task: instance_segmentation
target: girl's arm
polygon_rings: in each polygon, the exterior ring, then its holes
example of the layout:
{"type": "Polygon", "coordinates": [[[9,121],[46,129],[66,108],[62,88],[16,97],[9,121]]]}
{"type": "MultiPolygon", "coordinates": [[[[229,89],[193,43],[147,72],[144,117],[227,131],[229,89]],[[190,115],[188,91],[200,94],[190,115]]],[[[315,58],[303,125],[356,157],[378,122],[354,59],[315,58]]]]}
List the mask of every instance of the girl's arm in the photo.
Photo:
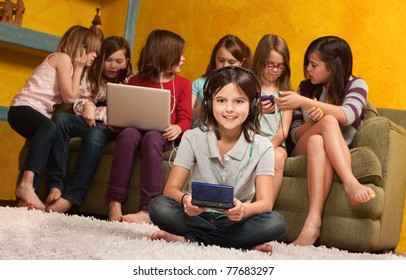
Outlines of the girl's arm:
{"type": "Polygon", "coordinates": [[[200,105],[195,108],[195,105],[197,100],[197,96],[193,94],[192,93],[191,99],[192,97],[192,122],[199,118],[200,116],[200,105]]]}
{"type": "Polygon", "coordinates": [[[302,108],[306,110],[310,110],[312,111],[317,108],[320,108],[325,115],[332,115],[342,124],[347,124],[347,118],[341,106],[330,104],[313,99],[311,99],[291,91],[285,91],[281,93],[281,98],[275,98],[276,102],[281,110],[293,110],[297,108],[302,108]]]}
{"type": "Polygon", "coordinates": [[[68,104],[72,104],[75,100],[77,95],[81,77],[85,64],[86,60],[86,56],[85,52],[82,56],[74,58],[73,64],[71,59],[68,54],[62,53],[56,53],[50,57],[51,64],[57,72],[57,76],[59,84],[62,99],[64,103],[68,104]],[[73,76],[72,73],[72,63],[73,65],[73,76]]]}
{"type": "Polygon", "coordinates": [[[251,217],[267,211],[272,211],[273,207],[273,195],[274,181],[273,176],[269,175],[257,175],[255,181],[255,194],[256,200],[253,202],[244,204],[246,213],[245,217],[251,217]]]}
{"type": "Polygon", "coordinates": [[[189,171],[188,169],[178,166],[173,166],[167,180],[166,184],[164,188],[163,195],[168,196],[172,198],[180,204],[183,203],[184,210],[187,215],[192,216],[196,216],[208,209],[204,207],[199,207],[191,203],[192,198],[191,195],[183,193],[182,189],[186,181],[189,171]]]}
{"type": "Polygon", "coordinates": [[[172,124],[167,128],[163,134],[163,137],[170,141],[176,140],[182,133],[191,128],[192,122],[192,109],[191,102],[192,104],[191,97],[192,93],[191,92],[191,85],[189,81],[184,81],[182,87],[179,87],[179,93],[175,96],[176,100],[175,112],[176,116],[176,124],[172,124]]]}
{"type": "Polygon", "coordinates": [[[249,203],[242,203],[238,200],[234,198],[234,203],[235,207],[225,211],[225,212],[229,219],[235,221],[239,221],[243,218],[249,218],[254,216],[265,212],[272,211],[273,207],[273,176],[269,175],[257,175],[255,181],[255,185],[256,201],[249,203]]]}
{"type": "Polygon", "coordinates": [[[178,166],[174,165],[172,168],[169,175],[163,191],[163,195],[168,196],[172,198],[179,203],[181,202],[181,199],[183,195],[182,189],[186,181],[189,171],[188,169],[178,166]]]}
{"type": "Polygon", "coordinates": [[[288,136],[289,138],[289,132],[292,120],[293,115],[293,111],[291,110],[286,110],[288,111],[283,111],[281,122],[277,133],[271,141],[273,146],[276,147],[280,146],[286,139],[288,136]]]}

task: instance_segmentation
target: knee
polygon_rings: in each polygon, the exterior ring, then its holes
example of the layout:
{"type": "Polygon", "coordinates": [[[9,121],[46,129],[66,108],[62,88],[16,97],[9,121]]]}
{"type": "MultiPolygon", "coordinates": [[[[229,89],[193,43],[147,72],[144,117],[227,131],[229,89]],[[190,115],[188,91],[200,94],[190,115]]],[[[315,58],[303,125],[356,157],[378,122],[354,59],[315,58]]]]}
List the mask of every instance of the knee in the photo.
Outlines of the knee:
{"type": "Polygon", "coordinates": [[[285,232],[287,225],[286,221],[283,215],[278,212],[274,211],[270,211],[272,212],[268,212],[264,213],[264,219],[266,222],[267,226],[269,229],[269,231],[271,231],[280,236],[281,235],[285,232]]]}
{"type": "Polygon", "coordinates": [[[284,167],[285,162],[287,158],[287,153],[285,149],[281,147],[279,147],[275,149],[275,159],[274,168],[277,170],[283,169],[284,167]]]}
{"type": "Polygon", "coordinates": [[[151,200],[149,204],[148,209],[150,216],[151,220],[154,224],[169,212],[170,198],[162,195],[159,195],[151,200]]]}
{"type": "Polygon", "coordinates": [[[330,115],[326,115],[318,122],[323,125],[324,128],[331,129],[335,127],[336,128],[340,128],[338,121],[334,116],[330,115]]]}
{"type": "Polygon", "coordinates": [[[143,147],[148,146],[149,148],[154,147],[161,147],[164,145],[165,141],[165,140],[161,133],[157,131],[148,131],[144,136],[142,141],[142,145],[143,147]]]}
{"type": "Polygon", "coordinates": [[[119,143],[125,143],[126,145],[130,145],[132,146],[139,142],[142,137],[142,136],[139,130],[135,128],[131,127],[127,127],[120,131],[118,135],[117,134],[116,142],[119,143]]]}
{"type": "Polygon", "coordinates": [[[58,113],[53,116],[53,120],[57,127],[64,127],[71,121],[69,121],[72,115],[73,114],[63,112],[59,112],[61,113],[58,113]]]}
{"type": "Polygon", "coordinates": [[[46,137],[50,140],[53,140],[56,136],[58,130],[56,125],[53,121],[49,121],[43,124],[42,124],[40,129],[41,131],[41,135],[45,135],[43,136],[46,137]],[[46,135],[48,136],[45,136],[46,135]]]}
{"type": "Polygon", "coordinates": [[[324,145],[324,141],[322,136],[318,134],[316,134],[311,136],[310,136],[307,141],[307,149],[308,151],[315,150],[323,149],[324,145]]]}
{"type": "Polygon", "coordinates": [[[88,131],[82,138],[82,144],[86,144],[90,146],[91,147],[103,148],[106,142],[106,135],[104,131],[98,127],[96,126],[97,127],[92,127],[88,129],[88,131]]]}
{"type": "Polygon", "coordinates": [[[166,208],[166,201],[165,197],[160,195],[152,199],[149,204],[149,211],[152,213],[157,213],[161,211],[165,206],[166,208]]]}

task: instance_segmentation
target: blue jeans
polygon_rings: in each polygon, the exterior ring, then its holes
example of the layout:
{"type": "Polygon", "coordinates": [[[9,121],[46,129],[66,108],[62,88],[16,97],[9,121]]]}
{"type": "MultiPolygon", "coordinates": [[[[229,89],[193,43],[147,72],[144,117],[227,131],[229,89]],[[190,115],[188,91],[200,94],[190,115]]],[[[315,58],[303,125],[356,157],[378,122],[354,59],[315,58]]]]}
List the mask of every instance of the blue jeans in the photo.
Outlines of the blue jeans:
{"type": "Polygon", "coordinates": [[[99,125],[92,127],[88,126],[82,117],[69,113],[62,112],[55,114],[54,121],[57,127],[57,135],[51,149],[47,168],[48,180],[47,184],[49,189],[55,187],[60,189],[62,193],[62,197],[72,202],[77,205],[81,204],[93,179],[95,173],[105,145],[115,139],[116,135],[112,132],[104,125],[99,125]],[[69,182],[67,179],[67,173],[69,146],[70,138],[81,137],[81,144],[69,182]]]}
{"type": "Polygon", "coordinates": [[[53,121],[34,109],[28,106],[10,106],[8,113],[8,121],[11,127],[28,141],[29,141],[29,146],[27,155],[21,169],[24,171],[27,170],[31,171],[35,173],[33,184],[34,188],[37,189],[43,172],[46,166],[52,143],[57,133],[57,129],[53,121]]]}
{"type": "Polygon", "coordinates": [[[184,211],[181,205],[171,198],[166,196],[159,196],[150,201],[149,210],[151,221],[161,229],[176,235],[183,236],[190,242],[196,242],[205,245],[217,245],[222,247],[244,249],[249,249],[255,246],[274,240],[283,234],[286,227],[286,223],[284,217],[279,213],[274,211],[270,212],[266,212],[237,222],[229,220],[227,217],[215,217],[214,213],[205,212],[197,216],[188,216],[184,211]]]}

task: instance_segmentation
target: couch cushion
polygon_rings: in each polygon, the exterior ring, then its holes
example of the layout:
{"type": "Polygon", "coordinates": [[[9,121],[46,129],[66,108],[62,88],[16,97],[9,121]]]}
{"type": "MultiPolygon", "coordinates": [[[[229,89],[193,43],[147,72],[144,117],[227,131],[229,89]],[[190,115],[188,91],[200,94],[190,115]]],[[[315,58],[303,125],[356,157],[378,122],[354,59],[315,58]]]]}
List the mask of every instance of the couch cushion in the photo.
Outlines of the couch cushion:
{"type": "MultiPolygon", "coordinates": [[[[385,203],[385,193],[383,188],[370,184],[365,184],[365,186],[370,187],[376,194],[376,198],[366,203],[353,207],[349,202],[349,200],[344,190],[342,183],[336,182],[334,181],[329,194],[323,211],[323,215],[342,216],[356,218],[378,219],[382,214],[385,203]]],[[[302,215],[302,223],[307,215],[309,202],[306,178],[284,177],[283,180],[283,184],[275,204],[274,210],[292,211],[302,215]]]]}
{"type": "MultiPolygon", "coordinates": [[[[367,147],[358,147],[350,150],[351,154],[352,162],[352,169],[355,176],[362,184],[366,184],[371,183],[378,186],[382,186],[382,168],[379,159],[371,149],[367,147]]],[[[298,177],[307,178],[307,157],[302,155],[298,156],[290,157],[286,160],[284,172],[284,176],[289,177],[298,177]]],[[[334,181],[338,182],[342,182],[335,173],[334,181]]]]}

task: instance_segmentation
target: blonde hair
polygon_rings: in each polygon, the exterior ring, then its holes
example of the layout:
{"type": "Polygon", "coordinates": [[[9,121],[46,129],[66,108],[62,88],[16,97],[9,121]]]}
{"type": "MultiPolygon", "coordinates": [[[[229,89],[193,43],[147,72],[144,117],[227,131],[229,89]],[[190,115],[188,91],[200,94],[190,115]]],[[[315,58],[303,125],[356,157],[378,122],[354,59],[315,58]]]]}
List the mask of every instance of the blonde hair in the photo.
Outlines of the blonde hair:
{"type": "Polygon", "coordinates": [[[72,58],[73,58],[84,49],[86,50],[86,53],[96,52],[98,55],[100,50],[101,45],[101,41],[97,34],[88,28],[78,25],[76,25],[71,27],[65,32],[60,41],[57,47],[56,51],[68,54],[72,58]]]}

